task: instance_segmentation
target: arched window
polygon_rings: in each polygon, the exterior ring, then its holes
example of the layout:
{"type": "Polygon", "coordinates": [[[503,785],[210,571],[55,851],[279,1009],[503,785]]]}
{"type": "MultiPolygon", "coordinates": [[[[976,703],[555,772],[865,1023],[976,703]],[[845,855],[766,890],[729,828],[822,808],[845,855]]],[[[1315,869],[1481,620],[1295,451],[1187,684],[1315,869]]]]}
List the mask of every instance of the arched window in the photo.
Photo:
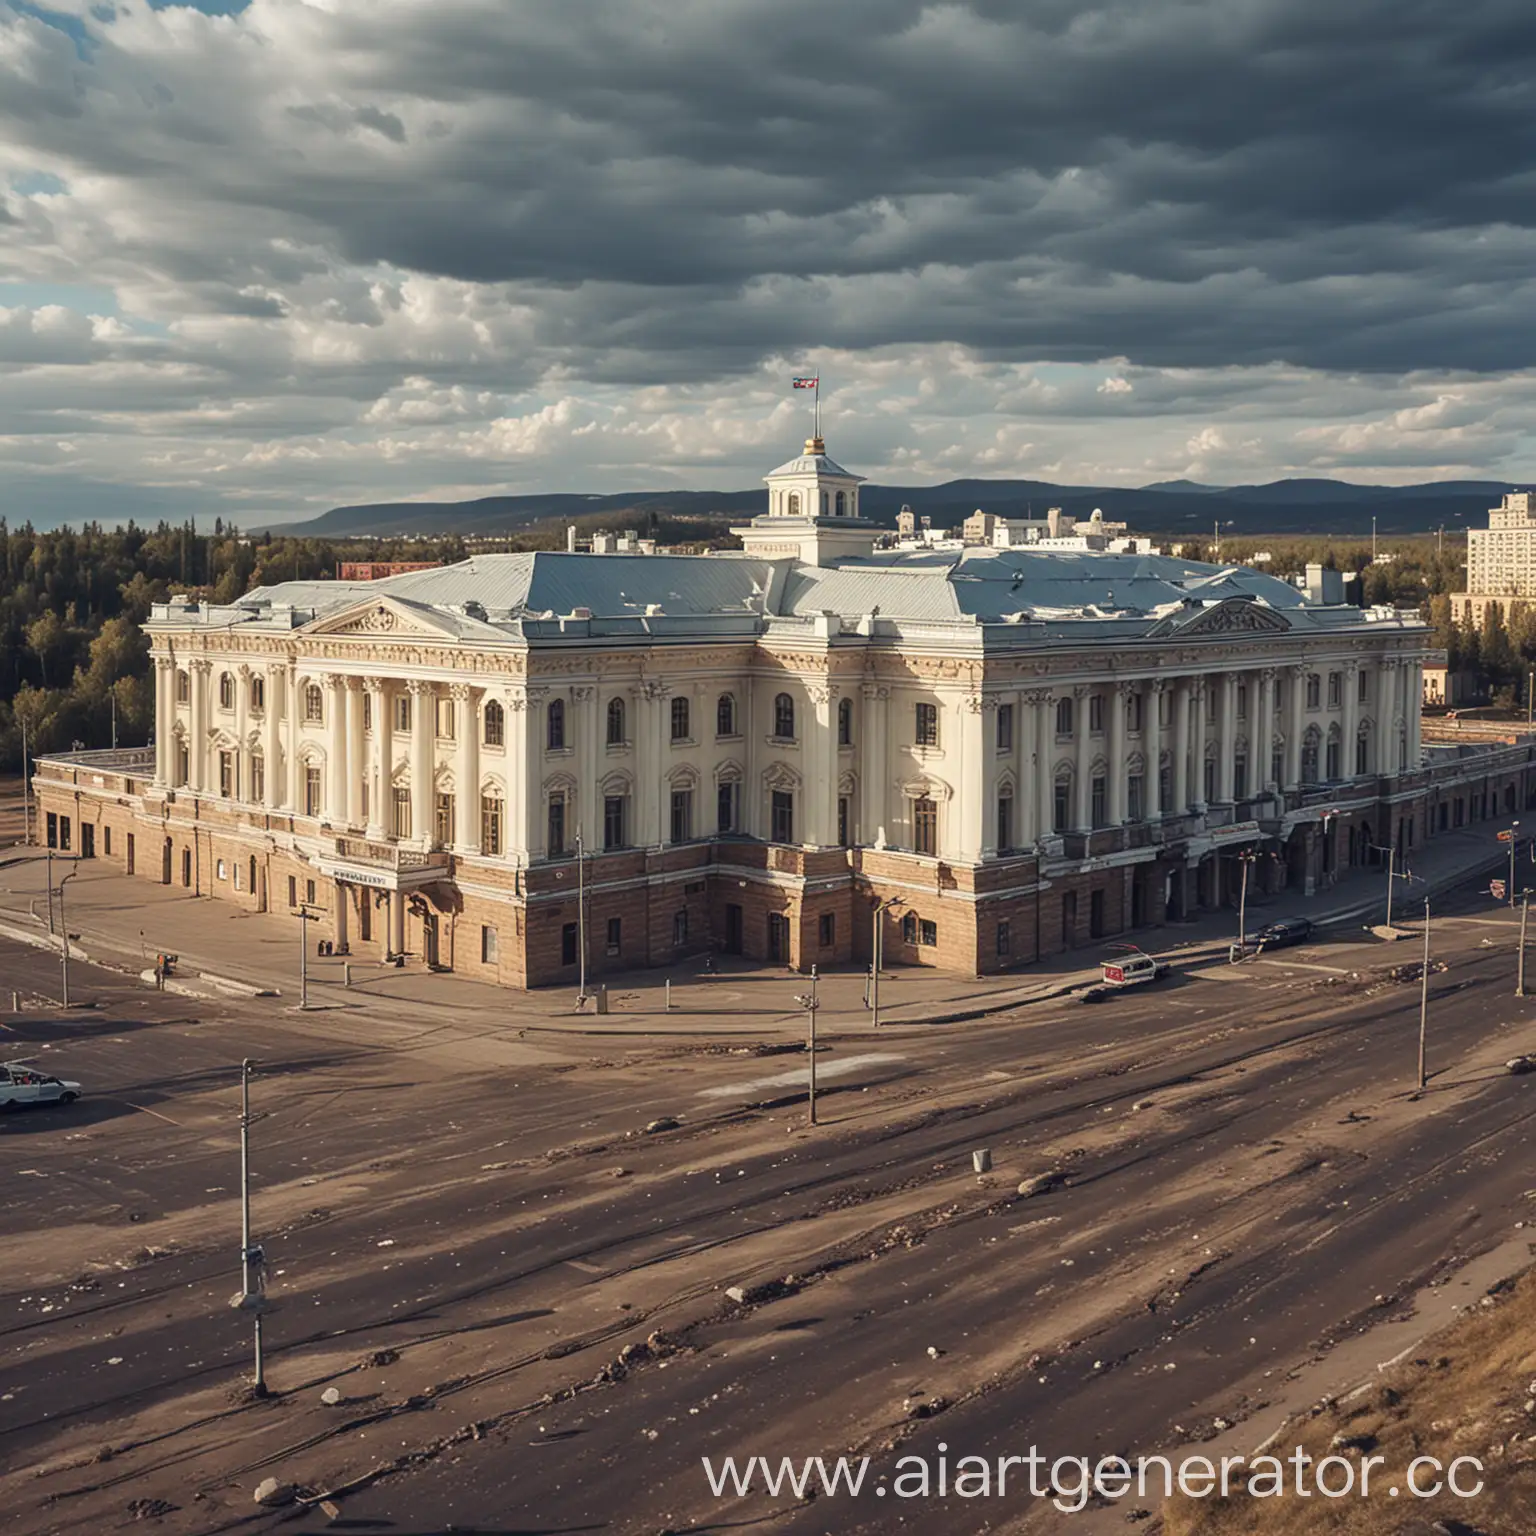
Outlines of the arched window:
{"type": "Polygon", "coordinates": [[[838,744],[845,747],[853,745],[853,705],[851,699],[845,698],[839,701],[837,720],[838,744]]]}
{"type": "Polygon", "coordinates": [[[1058,737],[1071,736],[1073,732],[1073,698],[1065,697],[1057,700],[1056,713],[1056,733],[1058,737]]]}
{"type": "Polygon", "coordinates": [[[323,723],[323,692],[317,684],[309,683],[304,687],[304,718],[307,723],[323,723]]]}
{"type": "Polygon", "coordinates": [[[219,679],[219,705],[221,709],[232,709],[234,704],[234,680],[230,673],[222,672],[219,679]]]}
{"type": "Polygon", "coordinates": [[[841,517],[846,516],[847,497],[845,492],[840,490],[836,494],[835,504],[836,516],[841,517]]]}
{"type": "Polygon", "coordinates": [[[565,749],[565,705],[563,700],[555,699],[550,702],[546,711],[546,743],[548,751],[559,751],[565,749]]]}
{"type": "Polygon", "coordinates": [[[774,703],[774,736],[783,739],[793,739],[795,735],[795,708],[793,699],[786,693],[781,693],[776,696],[774,703]]]}
{"type": "Polygon", "coordinates": [[[685,695],[674,695],[670,705],[670,737],[673,742],[680,742],[688,740],[690,736],[690,701],[685,695]]]}
{"type": "Polygon", "coordinates": [[[732,694],[726,693],[719,696],[717,703],[717,737],[731,737],[737,735],[735,699],[732,694]]]}
{"type": "Polygon", "coordinates": [[[606,741],[609,746],[622,746],[626,740],[625,725],[625,707],[622,699],[614,696],[607,705],[606,726],[606,741]]]}
{"type": "Polygon", "coordinates": [[[788,495],[788,515],[793,516],[800,516],[801,502],[799,493],[793,492],[788,495]]]}
{"type": "Polygon", "coordinates": [[[483,740],[485,745],[499,747],[504,745],[505,737],[505,717],[503,707],[497,700],[488,700],[484,707],[483,716],[483,740]]]}

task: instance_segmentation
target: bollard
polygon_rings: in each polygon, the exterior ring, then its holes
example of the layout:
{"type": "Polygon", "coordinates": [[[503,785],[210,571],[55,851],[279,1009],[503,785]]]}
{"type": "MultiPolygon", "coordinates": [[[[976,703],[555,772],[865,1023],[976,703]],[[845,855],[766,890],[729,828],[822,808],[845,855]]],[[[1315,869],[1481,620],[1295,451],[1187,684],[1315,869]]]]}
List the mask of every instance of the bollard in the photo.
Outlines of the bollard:
{"type": "Polygon", "coordinates": [[[350,988],[352,984],[352,970],[350,961],[344,962],[343,973],[343,982],[345,988],[350,988]]]}
{"type": "Polygon", "coordinates": [[[19,991],[12,989],[12,1013],[18,1013],[22,1012],[19,991]]]}
{"type": "Polygon", "coordinates": [[[984,1174],[990,1171],[992,1166],[992,1161],[990,1149],[983,1149],[973,1150],[973,1171],[978,1175],[984,1174]]]}
{"type": "Polygon", "coordinates": [[[606,984],[600,984],[596,996],[596,1012],[601,1015],[606,1015],[609,1011],[608,991],[606,984]]]}
{"type": "Polygon", "coordinates": [[[668,977],[665,982],[665,1010],[669,1012],[672,1010],[671,985],[671,981],[668,977]]]}

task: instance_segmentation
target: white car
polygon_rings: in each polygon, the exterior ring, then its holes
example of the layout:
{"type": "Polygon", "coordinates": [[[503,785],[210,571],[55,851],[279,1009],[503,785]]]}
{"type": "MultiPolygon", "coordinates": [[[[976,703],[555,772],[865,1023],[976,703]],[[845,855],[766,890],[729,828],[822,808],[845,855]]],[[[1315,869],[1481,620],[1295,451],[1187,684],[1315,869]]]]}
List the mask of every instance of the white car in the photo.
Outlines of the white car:
{"type": "Polygon", "coordinates": [[[0,1064],[0,1110],[41,1103],[72,1103],[82,1094],[82,1088],[79,1083],[62,1079],[25,1063],[0,1064]]]}

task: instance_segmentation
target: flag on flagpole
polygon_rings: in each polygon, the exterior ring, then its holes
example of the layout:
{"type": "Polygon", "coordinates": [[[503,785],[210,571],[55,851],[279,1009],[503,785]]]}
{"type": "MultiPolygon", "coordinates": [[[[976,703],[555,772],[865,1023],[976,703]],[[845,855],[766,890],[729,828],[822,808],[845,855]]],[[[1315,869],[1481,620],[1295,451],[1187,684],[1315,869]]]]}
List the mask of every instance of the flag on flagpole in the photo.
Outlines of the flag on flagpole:
{"type": "Polygon", "coordinates": [[[792,383],[794,389],[817,389],[819,385],[819,378],[815,376],[801,376],[793,378],[792,383]]]}

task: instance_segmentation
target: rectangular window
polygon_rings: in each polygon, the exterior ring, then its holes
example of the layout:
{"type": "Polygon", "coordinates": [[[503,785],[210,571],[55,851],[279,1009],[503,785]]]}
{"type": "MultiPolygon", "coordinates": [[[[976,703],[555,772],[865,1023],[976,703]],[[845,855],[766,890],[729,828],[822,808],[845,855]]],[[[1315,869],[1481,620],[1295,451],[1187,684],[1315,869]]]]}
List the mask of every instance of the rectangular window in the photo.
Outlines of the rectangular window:
{"type": "Polygon", "coordinates": [[[566,795],[557,792],[552,794],[549,799],[547,825],[547,852],[550,858],[564,857],[566,849],[566,795]]]}
{"type": "Polygon", "coordinates": [[[395,729],[401,733],[409,733],[411,728],[411,696],[407,693],[401,693],[395,696],[395,729]]]}
{"type": "Polygon", "coordinates": [[[251,799],[253,803],[260,804],[265,803],[265,789],[264,758],[260,755],[253,755],[251,762],[251,799]]]}
{"type": "Polygon", "coordinates": [[[1369,696],[1369,673],[1362,668],[1358,676],[1358,700],[1362,703],[1368,702],[1369,696]]]}
{"type": "Polygon", "coordinates": [[[938,730],[938,706],[930,703],[918,703],[915,708],[915,742],[918,747],[937,747],[939,739],[938,730]]]}
{"type": "Polygon", "coordinates": [[[441,739],[452,740],[456,737],[456,712],[455,701],[450,697],[439,697],[436,701],[436,736],[441,739]]]}
{"type": "Polygon", "coordinates": [[[233,753],[229,751],[219,751],[219,774],[220,794],[222,798],[233,798],[235,789],[234,780],[235,774],[233,753]]]}
{"type": "Polygon", "coordinates": [[[738,829],[737,805],[738,785],[733,782],[722,782],[717,787],[717,831],[720,836],[735,833],[738,829]]]}
{"type": "Polygon", "coordinates": [[[491,856],[500,856],[503,851],[504,802],[498,796],[481,796],[481,846],[484,853],[491,856]]]}
{"type": "Polygon", "coordinates": [[[1364,736],[1358,738],[1356,744],[1355,771],[1356,775],[1364,775],[1367,771],[1367,742],[1364,736]]]}
{"type": "Polygon", "coordinates": [[[997,923],[996,930],[995,952],[998,959],[1005,959],[1011,954],[1011,928],[1008,920],[1001,920],[997,923]]]}
{"type": "Polygon", "coordinates": [[[1089,730],[1091,734],[1098,734],[1104,731],[1104,697],[1098,693],[1094,693],[1089,696],[1088,709],[1089,730]]]}
{"type": "Polygon", "coordinates": [[[364,731],[371,731],[373,726],[372,715],[373,694],[371,690],[367,690],[363,693],[362,704],[362,722],[364,731]]]}
{"type": "Polygon", "coordinates": [[[578,961],[579,925],[573,922],[562,925],[561,935],[561,965],[566,966],[576,965],[578,961]]]}
{"type": "Polygon", "coordinates": [[[1341,704],[1342,684],[1342,675],[1336,671],[1328,673],[1328,707],[1337,707],[1341,704]]]}
{"type": "Polygon", "coordinates": [[[839,796],[837,803],[837,831],[839,846],[852,847],[850,801],[848,796],[839,796]]]}
{"type": "Polygon", "coordinates": [[[685,907],[674,914],[673,925],[673,948],[685,947],[688,942],[688,912],[685,907]]]}
{"type": "Polygon", "coordinates": [[[1091,819],[1093,828],[1101,828],[1107,825],[1108,817],[1107,794],[1107,779],[1103,775],[1094,777],[1091,781],[1091,819]]]}
{"type": "Polygon", "coordinates": [[[1283,751],[1278,749],[1272,753],[1271,764],[1271,782],[1278,786],[1284,783],[1284,772],[1283,751]]]}
{"type": "Polygon", "coordinates": [[[835,946],[835,913],[824,913],[819,916],[818,923],[818,931],[819,947],[824,948],[830,948],[835,946]]]}
{"type": "Polygon", "coordinates": [[[937,855],[937,803],[928,798],[919,798],[913,802],[913,846],[916,853],[929,856],[937,855]]]}
{"type": "Polygon", "coordinates": [[[1331,781],[1341,777],[1341,743],[1337,741],[1329,741],[1326,747],[1326,778],[1331,781]]]}
{"type": "Polygon", "coordinates": [[[997,825],[997,833],[996,844],[999,851],[1007,851],[1013,847],[1012,823],[1013,798],[1011,794],[999,795],[996,803],[997,825]]]}
{"type": "Polygon", "coordinates": [[[921,946],[930,947],[937,946],[937,926],[934,920],[920,919],[918,925],[918,942],[921,946]]]}
{"type": "Polygon", "coordinates": [[[902,937],[904,943],[913,945],[917,944],[918,932],[918,920],[915,914],[909,912],[902,918],[902,937]]]}
{"type": "Polygon", "coordinates": [[[1305,680],[1305,707],[1309,709],[1315,709],[1319,707],[1320,701],[1320,675],[1315,673],[1308,673],[1305,680]]]}
{"type": "Polygon", "coordinates": [[[996,728],[996,749],[1000,752],[1010,752],[1014,747],[1014,706],[1010,704],[1000,704],[997,711],[996,728]]]}
{"type": "Polygon", "coordinates": [[[126,874],[135,874],[135,865],[136,843],[135,834],[129,832],[126,839],[126,856],[125,860],[126,874]]]}
{"type": "Polygon", "coordinates": [[[1206,804],[1211,804],[1216,800],[1217,780],[1217,763],[1213,760],[1208,760],[1203,765],[1204,769],[1203,786],[1204,792],[1203,797],[1206,804]]]}
{"type": "Polygon", "coordinates": [[[395,787],[392,794],[393,808],[393,831],[396,838],[410,838],[412,834],[411,800],[409,790],[402,787],[395,787]]]}
{"type": "Polygon", "coordinates": [[[1141,822],[1145,816],[1145,777],[1140,773],[1129,775],[1127,781],[1127,812],[1130,822],[1141,822]]]}
{"type": "Polygon", "coordinates": [[[604,847],[608,850],[618,849],[626,846],[627,796],[606,796],[604,802],[604,847]]]}
{"type": "Polygon", "coordinates": [[[670,841],[675,844],[685,843],[692,839],[693,804],[693,795],[691,790],[673,790],[670,797],[670,841]]]}
{"type": "Polygon", "coordinates": [[[1143,726],[1143,696],[1137,692],[1132,692],[1127,696],[1126,705],[1127,729],[1133,733],[1139,733],[1143,726]]]}
{"type": "Polygon", "coordinates": [[[226,863],[223,859],[218,859],[216,865],[216,872],[217,878],[221,883],[227,878],[226,863]]]}
{"type": "Polygon", "coordinates": [[[1245,800],[1248,795],[1248,761],[1246,755],[1240,754],[1234,758],[1234,793],[1237,800],[1245,800]]]}
{"type": "Polygon", "coordinates": [[[316,883],[314,879],[308,879],[306,882],[306,904],[310,906],[315,906],[317,899],[316,883]]]}
{"type": "Polygon", "coordinates": [[[1248,686],[1244,683],[1239,683],[1236,692],[1236,706],[1237,718],[1246,719],[1248,715],[1248,686]]]}
{"type": "Polygon", "coordinates": [[[771,840],[778,843],[792,843],[794,839],[794,803],[792,791],[774,790],[771,794],[771,840]]]}
{"type": "Polygon", "coordinates": [[[439,793],[435,796],[434,813],[434,835],[436,843],[441,846],[454,842],[455,801],[453,794],[439,793]]]}
{"type": "Polygon", "coordinates": [[[1158,777],[1159,803],[1161,815],[1171,814],[1173,809],[1173,773],[1171,764],[1164,764],[1159,768],[1158,777]]]}
{"type": "Polygon", "coordinates": [[[287,880],[288,900],[288,905],[292,908],[296,908],[298,904],[297,885],[297,880],[295,876],[290,875],[287,880]]]}
{"type": "Polygon", "coordinates": [[[1058,779],[1053,785],[1053,813],[1052,826],[1054,831],[1062,832],[1068,829],[1071,815],[1071,783],[1065,779],[1058,779]]]}
{"type": "Polygon", "coordinates": [[[235,890],[238,891],[242,890],[242,871],[240,861],[236,860],[232,866],[233,884],[235,890]]]}
{"type": "Polygon", "coordinates": [[[618,917],[610,917],[606,924],[606,954],[611,957],[620,955],[622,946],[622,920],[618,917]]]}
{"type": "Polygon", "coordinates": [[[497,962],[498,948],[498,936],[496,927],[482,925],[480,932],[481,938],[481,963],[494,966],[497,962]]]}
{"type": "Polygon", "coordinates": [[[305,768],[305,786],[304,793],[305,815],[312,817],[319,817],[321,813],[321,769],[312,765],[305,768]]]}
{"type": "Polygon", "coordinates": [[[682,695],[675,695],[670,702],[670,738],[672,742],[682,742],[690,739],[691,714],[689,697],[682,695]]]}

